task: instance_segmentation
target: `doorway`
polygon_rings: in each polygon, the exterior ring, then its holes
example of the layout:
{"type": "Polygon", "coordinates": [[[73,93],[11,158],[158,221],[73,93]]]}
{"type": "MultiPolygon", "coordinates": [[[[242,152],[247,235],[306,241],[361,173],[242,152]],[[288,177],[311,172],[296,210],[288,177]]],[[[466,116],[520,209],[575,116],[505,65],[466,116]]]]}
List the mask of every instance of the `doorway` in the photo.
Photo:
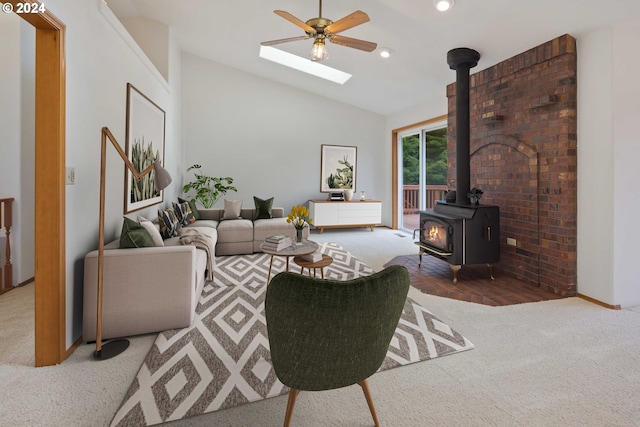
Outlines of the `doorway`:
{"type": "MultiPolygon", "coordinates": [[[[38,7],[38,13],[17,14],[35,28],[35,94],[35,188],[34,199],[35,213],[34,217],[35,303],[35,366],[46,366],[61,363],[68,355],[66,348],[66,304],[65,289],[66,285],[65,234],[65,184],[64,180],[65,160],[65,25],[39,2],[30,2],[38,7]]],[[[15,11],[20,1],[10,0],[3,3],[12,5],[15,11]]]]}
{"type": "Polygon", "coordinates": [[[447,189],[447,125],[446,120],[436,120],[432,122],[398,132],[396,145],[398,155],[397,180],[398,184],[396,193],[398,210],[398,228],[411,232],[419,227],[419,211],[433,208],[437,200],[444,200],[447,189]]]}

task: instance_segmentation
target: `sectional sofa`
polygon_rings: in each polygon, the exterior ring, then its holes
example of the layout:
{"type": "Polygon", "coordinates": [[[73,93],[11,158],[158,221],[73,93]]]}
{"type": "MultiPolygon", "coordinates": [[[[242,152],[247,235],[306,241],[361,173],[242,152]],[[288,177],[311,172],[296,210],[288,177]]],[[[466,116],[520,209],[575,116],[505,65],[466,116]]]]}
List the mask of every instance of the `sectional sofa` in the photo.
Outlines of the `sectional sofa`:
{"type": "MultiPolygon", "coordinates": [[[[105,245],[103,291],[102,339],[143,334],[190,326],[194,320],[197,303],[205,283],[207,264],[207,252],[203,249],[181,243],[180,236],[163,239],[162,246],[120,249],[120,239],[105,245]]],[[[200,219],[184,227],[183,230],[196,229],[200,234],[210,237],[215,247],[215,256],[249,254],[260,251],[260,246],[266,237],[277,234],[295,235],[295,228],[286,222],[283,208],[272,208],[271,218],[255,219],[256,209],[241,209],[239,216],[233,219],[225,219],[224,209],[198,209],[200,219]]],[[[98,250],[86,254],[84,261],[83,338],[87,342],[95,340],[97,295],[98,250]]],[[[310,231],[306,227],[305,238],[310,231]]]]}

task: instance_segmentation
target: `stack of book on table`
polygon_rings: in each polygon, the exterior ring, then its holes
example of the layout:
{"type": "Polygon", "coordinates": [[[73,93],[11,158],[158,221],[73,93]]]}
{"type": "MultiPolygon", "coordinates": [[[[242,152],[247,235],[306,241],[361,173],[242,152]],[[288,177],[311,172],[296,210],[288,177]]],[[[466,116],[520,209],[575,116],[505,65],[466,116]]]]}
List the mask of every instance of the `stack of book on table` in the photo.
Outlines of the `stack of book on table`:
{"type": "Polygon", "coordinates": [[[288,236],[282,235],[275,235],[266,238],[262,246],[264,249],[272,251],[279,251],[287,247],[291,246],[292,242],[292,238],[288,236]]]}
{"type": "Polygon", "coordinates": [[[312,253],[304,255],[301,257],[306,261],[313,262],[317,262],[323,259],[322,254],[321,252],[317,251],[312,253]]]}

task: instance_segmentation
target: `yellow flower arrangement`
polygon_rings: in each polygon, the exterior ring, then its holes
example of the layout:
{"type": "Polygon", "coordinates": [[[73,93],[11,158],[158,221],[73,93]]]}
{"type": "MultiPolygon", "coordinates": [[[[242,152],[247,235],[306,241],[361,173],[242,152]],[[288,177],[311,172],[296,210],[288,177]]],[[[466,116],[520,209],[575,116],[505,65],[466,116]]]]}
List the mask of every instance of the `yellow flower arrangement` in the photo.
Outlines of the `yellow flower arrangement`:
{"type": "Polygon", "coordinates": [[[292,223],[296,229],[303,229],[307,225],[312,223],[312,218],[309,218],[309,209],[306,207],[301,205],[297,205],[291,208],[291,212],[287,217],[287,223],[292,223]]]}

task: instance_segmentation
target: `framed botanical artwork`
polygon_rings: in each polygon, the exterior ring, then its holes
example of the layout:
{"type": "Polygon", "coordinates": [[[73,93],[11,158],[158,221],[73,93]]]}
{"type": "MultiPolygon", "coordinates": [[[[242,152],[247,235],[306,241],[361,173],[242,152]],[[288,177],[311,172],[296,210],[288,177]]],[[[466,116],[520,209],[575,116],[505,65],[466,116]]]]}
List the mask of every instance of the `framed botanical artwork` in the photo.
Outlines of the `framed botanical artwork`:
{"type": "Polygon", "coordinates": [[[349,189],[355,191],[356,187],[357,146],[343,146],[322,144],[321,149],[321,192],[340,192],[349,189]]]}
{"type": "MultiPolygon", "coordinates": [[[[164,162],[165,134],[165,112],[147,97],[135,88],[132,84],[128,83],[127,88],[126,146],[126,155],[139,173],[158,160],[162,166],[164,162]]],[[[163,192],[155,189],[155,170],[138,180],[125,167],[125,199],[124,210],[125,214],[159,203],[163,202],[163,192]]]]}

